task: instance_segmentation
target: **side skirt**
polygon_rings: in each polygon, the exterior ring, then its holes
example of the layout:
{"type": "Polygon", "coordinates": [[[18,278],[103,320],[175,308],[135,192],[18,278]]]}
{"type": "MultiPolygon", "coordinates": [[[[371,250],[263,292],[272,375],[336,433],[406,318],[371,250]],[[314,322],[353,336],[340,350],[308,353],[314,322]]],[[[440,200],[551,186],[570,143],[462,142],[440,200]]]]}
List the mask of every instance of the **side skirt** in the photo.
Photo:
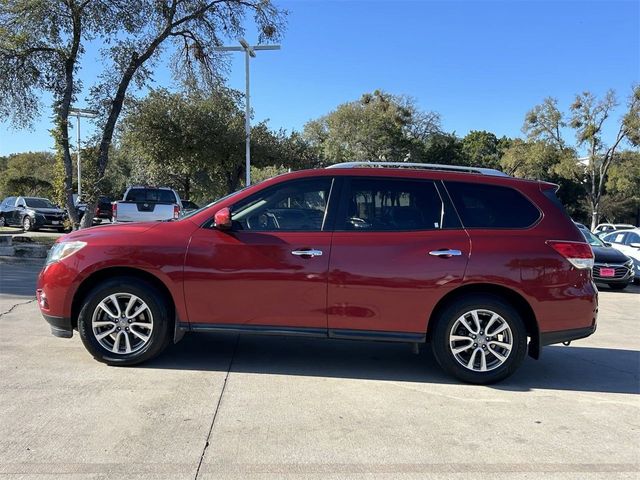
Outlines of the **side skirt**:
{"type": "Polygon", "coordinates": [[[332,329],[274,326],[250,325],[222,324],[188,324],[180,323],[177,328],[182,331],[203,332],[220,332],[246,334],[290,336],[355,340],[372,341],[398,342],[405,343],[425,343],[427,335],[419,333],[397,332],[339,329],[332,329]]]}

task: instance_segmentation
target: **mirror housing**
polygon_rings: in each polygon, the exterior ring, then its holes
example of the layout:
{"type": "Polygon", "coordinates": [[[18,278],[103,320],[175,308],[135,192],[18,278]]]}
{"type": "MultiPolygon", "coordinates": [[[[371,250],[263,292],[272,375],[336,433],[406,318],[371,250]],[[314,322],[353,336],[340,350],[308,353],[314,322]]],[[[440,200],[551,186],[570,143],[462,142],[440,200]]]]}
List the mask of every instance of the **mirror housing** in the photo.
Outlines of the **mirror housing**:
{"type": "Polygon", "coordinates": [[[222,230],[230,230],[232,226],[231,212],[229,208],[225,207],[218,211],[214,215],[214,224],[215,228],[222,230]]]}
{"type": "Polygon", "coordinates": [[[603,242],[606,247],[610,247],[613,245],[609,242],[603,242]]]}
{"type": "Polygon", "coordinates": [[[634,248],[640,249],[640,243],[636,243],[634,242],[635,243],[630,243],[630,246],[634,248]]]}

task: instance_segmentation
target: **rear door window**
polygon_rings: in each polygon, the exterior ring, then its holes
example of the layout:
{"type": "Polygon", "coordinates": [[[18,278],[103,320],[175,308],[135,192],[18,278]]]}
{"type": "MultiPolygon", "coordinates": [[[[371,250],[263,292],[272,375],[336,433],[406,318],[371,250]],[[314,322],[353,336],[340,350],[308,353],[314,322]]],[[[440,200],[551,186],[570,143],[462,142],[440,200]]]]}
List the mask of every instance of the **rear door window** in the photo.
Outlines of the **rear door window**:
{"type": "Polygon", "coordinates": [[[519,229],[531,227],[537,222],[541,214],[537,207],[523,195],[513,188],[494,185],[446,181],[445,185],[453,201],[455,207],[465,228],[506,229],[519,229]]]}
{"type": "Polygon", "coordinates": [[[445,213],[442,200],[436,187],[432,181],[428,181],[380,178],[352,178],[346,194],[346,203],[343,207],[343,212],[337,226],[338,230],[369,231],[397,231],[430,230],[443,228],[444,218],[445,213]]]}

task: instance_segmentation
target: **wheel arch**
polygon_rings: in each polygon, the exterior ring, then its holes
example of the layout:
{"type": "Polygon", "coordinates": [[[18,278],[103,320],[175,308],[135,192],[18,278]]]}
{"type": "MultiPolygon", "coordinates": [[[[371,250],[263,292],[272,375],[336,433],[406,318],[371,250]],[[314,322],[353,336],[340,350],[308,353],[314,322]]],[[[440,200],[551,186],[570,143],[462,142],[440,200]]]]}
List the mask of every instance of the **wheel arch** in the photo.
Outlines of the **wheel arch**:
{"type": "MultiPolygon", "coordinates": [[[[158,289],[163,296],[170,303],[170,307],[172,314],[170,315],[171,321],[175,323],[176,315],[176,303],[169,289],[162,280],[148,271],[132,267],[109,267],[95,271],[83,280],[74,294],[72,305],[71,314],[72,328],[78,328],[78,317],[82,306],[82,302],[86,296],[96,285],[105,280],[120,277],[137,278],[148,282],[158,289]]],[[[173,328],[174,324],[169,327],[173,328]]]]}
{"type": "Polygon", "coordinates": [[[528,349],[528,354],[533,358],[538,359],[540,354],[540,334],[537,320],[534,312],[528,301],[518,292],[510,288],[501,285],[477,283],[464,285],[453,290],[440,299],[431,313],[427,326],[426,338],[429,343],[431,336],[437,322],[437,318],[444,309],[459,298],[469,294],[486,294],[496,296],[505,300],[518,310],[524,322],[527,334],[530,338],[528,349]]]}

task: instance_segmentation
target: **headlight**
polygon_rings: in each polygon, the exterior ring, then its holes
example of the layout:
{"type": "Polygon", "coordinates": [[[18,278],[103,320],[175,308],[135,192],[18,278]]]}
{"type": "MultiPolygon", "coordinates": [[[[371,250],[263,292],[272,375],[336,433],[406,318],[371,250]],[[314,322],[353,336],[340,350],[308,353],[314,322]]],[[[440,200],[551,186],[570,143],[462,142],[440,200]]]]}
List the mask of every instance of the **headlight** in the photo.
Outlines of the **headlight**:
{"type": "Polygon", "coordinates": [[[629,260],[624,263],[624,265],[630,268],[632,267],[634,262],[632,261],[634,260],[630,258],[629,260]]]}
{"type": "Polygon", "coordinates": [[[86,242],[78,241],[71,241],[67,242],[60,242],[55,244],[50,250],[47,257],[45,265],[48,265],[55,262],[59,261],[72,255],[81,249],[86,246],[86,242]]]}

